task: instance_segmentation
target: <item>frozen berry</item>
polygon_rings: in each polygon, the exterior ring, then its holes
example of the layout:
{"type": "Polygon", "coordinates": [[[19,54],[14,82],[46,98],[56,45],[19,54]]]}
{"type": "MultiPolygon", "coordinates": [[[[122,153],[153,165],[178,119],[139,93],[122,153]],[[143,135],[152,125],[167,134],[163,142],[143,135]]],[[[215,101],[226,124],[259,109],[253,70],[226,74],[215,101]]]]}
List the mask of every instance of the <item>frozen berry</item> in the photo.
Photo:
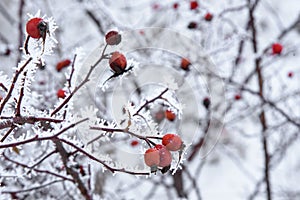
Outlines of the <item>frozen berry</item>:
{"type": "Polygon", "coordinates": [[[155,150],[156,148],[159,152],[159,156],[160,158],[159,165],[157,166],[161,167],[165,167],[170,165],[172,161],[172,156],[170,152],[165,146],[158,144],[155,146],[155,150]]]}
{"type": "Polygon", "coordinates": [[[155,4],[152,5],[152,9],[155,10],[159,10],[160,9],[160,5],[155,3],[155,4]]]}
{"type": "Polygon", "coordinates": [[[151,148],[147,150],[146,151],[144,155],[144,160],[146,165],[152,168],[153,167],[157,167],[159,165],[160,161],[160,154],[158,149],[154,148],[151,148]]]}
{"type": "Polygon", "coordinates": [[[274,43],[272,46],[272,53],[275,54],[281,54],[282,50],[283,50],[283,46],[279,43],[274,43]]]}
{"type": "Polygon", "coordinates": [[[292,78],[294,74],[292,73],[294,72],[289,72],[288,75],[289,78],[292,78]]]}
{"type": "Polygon", "coordinates": [[[240,94],[236,94],[234,98],[236,99],[234,100],[240,100],[241,99],[241,95],[240,94]]]}
{"type": "Polygon", "coordinates": [[[174,9],[177,10],[179,6],[179,3],[174,3],[173,6],[174,9]]]}
{"type": "Polygon", "coordinates": [[[138,145],[140,143],[136,140],[132,140],[134,141],[131,141],[131,146],[133,147],[138,145]]]}
{"type": "Polygon", "coordinates": [[[162,121],[163,120],[165,116],[165,112],[162,110],[160,110],[155,113],[155,119],[157,123],[158,121],[158,123],[162,121]]]}
{"type": "Polygon", "coordinates": [[[127,65],[127,61],[125,56],[117,51],[113,53],[109,61],[109,64],[112,70],[117,73],[119,74],[123,72],[125,69],[127,65]]]}
{"type": "Polygon", "coordinates": [[[56,68],[57,71],[59,72],[60,71],[64,68],[70,65],[71,64],[71,60],[67,59],[63,60],[57,63],[56,68]]]}
{"type": "Polygon", "coordinates": [[[48,24],[41,18],[33,18],[29,20],[26,25],[26,31],[29,36],[33,38],[38,39],[45,36],[48,30],[48,24]]]}
{"type": "Polygon", "coordinates": [[[189,67],[191,64],[189,60],[185,58],[182,58],[181,63],[181,65],[180,65],[182,69],[187,71],[188,69],[189,71],[189,67]]]}
{"type": "Polygon", "coordinates": [[[65,91],[63,89],[59,89],[57,92],[57,97],[60,98],[65,98],[66,96],[65,91]]]}
{"type": "Polygon", "coordinates": [[[176,151],[181,149],[183,143],[181,139],[178,135],[174,134],[167,134],[163,136],[162,140],[162,144],[170,151],[176,151]]]}
{"type": "Polygon", "coordinates": [[[210,13],[206,13],[206,16],[205,14],[204,18],[206,21],[211,21],[213,17],[214,16],[210,13]]]}
{"type": "Polygon", "coordinates": [[[170,121],[174,121],[176,117],[175,113],[174,113],[170,110],[166,110],[165,113],[165,117],[170,121]]]}
{"type": "Polygon", "coordinates": [[[121,41],[121,34],[120,34],[116,31],[112,31],[108,32],[105,36],[106,42],[108,45],[118,45],[121,41]]]}
{"type": "Polygon", "coordinates": [[[190,9],[193,10],[197,9],[199,5],[197,1],[191,1],[190,4],[190,9]]]}
{"type": "Polygon", "coordinates": [[[190,22],[187,27],[189,29],[196,29],[197,27],[197,23],[195,22],[190,22]]]}
{"type": "Polygon", "coordinates": [[[8,48],[7,47],[4,53],[5,56],[9,56],[11,54],[11,50],[8,48]]]}
{"type": "Polygon", "coordinates": [[[209,98],[207,97],[206,96],[203,100],[203,104],[206,109],[208,109],[210,105],[210,103],[211,103],[209,98]]]}

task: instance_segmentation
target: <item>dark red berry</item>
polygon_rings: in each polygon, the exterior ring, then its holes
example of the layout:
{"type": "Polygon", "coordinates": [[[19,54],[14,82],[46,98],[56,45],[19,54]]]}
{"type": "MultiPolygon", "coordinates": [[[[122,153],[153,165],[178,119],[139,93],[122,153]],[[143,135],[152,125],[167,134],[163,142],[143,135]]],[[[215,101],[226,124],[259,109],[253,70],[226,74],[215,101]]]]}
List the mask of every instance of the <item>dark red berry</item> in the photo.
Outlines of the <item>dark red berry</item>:
{"type": "Polygon", "coordinates": [[[190,9],[193,10],[197,9],[199,5],[197,1],[191,1],[190,4],[190,9]]]}
{"type": "Polygon", "coordinates": [[[203,100],[203,104],[206,109],[209,109],[210,105],[210,103],[211,103],[209,98],[207,97],[206,96],[203,100]]]}
{"type": "Polygon", "coordinates": [[[160,9],[160,5],[155,3],[155,4],[152,5],[152,9],[155,10],[156,10],[160,9]]]}
{"type": "Polygon", "coordinates": [[[240,94],[236,94],[234,98],[236,99],[234,100],[240,100],[241,99],[241,95],[240,94]]]}
{"type": "Polygon", "coordinates": [[[272,46],[272,53],[275,54],[281,54],[282,50],[283,50],[283,46],[279,43],[274,43],[272,46]]]}
{"type": "Polygon", "coordinates": [[[177,10],[179,6],[179,3],[174,3],[173,6],[174,9],[177,10]]]}
{"type": "Polygon", "coordinates": [[[197,27],[197,23],[195,22],[190,22],[187,27],[189,28],[187,29],[196,29],[197,27]]]}
{"type": "Polygon", "coordinates": [[[189,70],[189,66],[191,65],[190,61],[186,58],[182,58],[181,63],[181,65],[180,65],[182,69],[188,71],[189,70]]]}
{"type": "Polygon", "coordinates": [[[136,140],[134,140],[131,142],[131,146],[133,146],[133,147],[138,145],[140,143],[136,140]]]}
{"type": "Polygon", "coordinates": [[[113,53],[109,61],[109,64],[112,70],[118,74],[123,73],[127,65],[127,61],[125,56],[117,51],[113,53]]]}
{"type": "Polygon", "coordinates": [[[56,68],[57,71],[59,72],[60,71],[64,68],[70,65],[71,64],[71,60],[67,59],[63,60],[57,63],[56,68]]]}
{"type": "Polygon", "coordinates": [[[288,75],[289,78],[292,78],[294,74],[292,73],[294,72],[289,72],[288,75]]]}
{"type": "Polygon", "coordinates": [[[121,34],[120,34],[116,31],[111,31],[107,33],[105,37],[106,41],[107,44],[110,45],[118,45],[121,41],[121,34]]]}
{"type": "Polygon", "coordinates": [[[57,97],[60,98],[65,98],[66,96],[65,91],[63,89],[59,89],[57,92],[57,97]]]}
{"type": "Polygon", "coordinates": [[[213,15],[211,13],[207,13],[204,17],[205,20],[207,21],[211,21],[213,19],[213,15]]]}

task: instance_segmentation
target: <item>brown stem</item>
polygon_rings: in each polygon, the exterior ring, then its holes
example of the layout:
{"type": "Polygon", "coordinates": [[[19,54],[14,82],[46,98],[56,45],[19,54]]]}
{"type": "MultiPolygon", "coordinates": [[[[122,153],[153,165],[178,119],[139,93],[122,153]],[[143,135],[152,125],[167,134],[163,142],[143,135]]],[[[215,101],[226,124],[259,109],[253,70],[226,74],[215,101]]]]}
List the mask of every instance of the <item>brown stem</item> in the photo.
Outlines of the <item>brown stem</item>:
{"type": "MultiPolygon", "coordinates": [[[[19,47],[22,47],[23,43],[23,15],[25,4],[25,0],[20,0],[19,10],[18,13],[19,21],[18,25],[19,37],[19,47]]],[[[18,55],[17,62],[18,64],[21,59],[21,52],[18,48],[18,55]]]]}
{"type": "Polygon", "coordinates": [[[39,186],[33,187],[26,189],[21,190],[9,191],[2,191],[2,193],[7,194],[16,193],[14,194],[19,193],[23,193],[27,192],[34,191],[45,188],[46,187],[53,184],[65,181],[66,180],[61,179],[63,180],[55,180],[45,184],[39,186]]]}
{"type": "Polygon", "coordinates": [[[11,126],[11,127],[1,139],[0,142],[4,142],[4,141],[10,134],[14,129],[16,126],[12,125],[14,126],[11,126]]]}
{"type": "Polygon", "coordinates": [[[63,133],[71,128],[72,128],[81,123],[88,120],[87,118],[72,124],[58,132],[58,133],[52,136],[38,138],[40,137],[36,136],[32,138],[18,142],[11,143],[0,145],[0,149],[12,147],[21,145],[33,142],[40,141],[52,140],[52,139],[56,138],[63,133]]]}
{"type": "Polygon", "coordinates": [[[98,159],[81,148],[77,146],[71,142],[64,139],[58,139],[62,142],[65,143],[74,148],[79,152],[85,155],[89,158],[95,161],[100,163],[101,164],[107,169],[113,173],[116,172],[121,172],[133,175],[150,175],[150,172],[139,172],[129,171],[123,168],[115,168],[111,167],[103,161],[98,159]]]}
{"type": "Polygon", "coordinates": [[[17,124],[22,125],[27,123],[28,124],[33,124],[37,122],[48,122],[59,123],[63,122],[63,120],[51,118],[35,117],[31,116],[27,117],[17,116],[15,117],[0,117],[1,120],[5,120],[0,123],[0,130],[6,128],[11,127],[15,124],[17,124]]]}
{"type": "Polygon", "coordinates": [[[75,63],[77,56],[77,54],[75,54],[73,59],[71,71],[69,79],[68,80],[68,84],[70,90],[71,87],[71,83],[75,68],[75,63]]]}
{"type": "MultiPolygon", "coordinates": [[[[270,158],[269,154],[268,143],[266,135],[265,135],[268,128],[267,125],[267,121],[264,109],[263,108],[260,114],[260,121],[262,128],[262,140],[264,156],[264,168],[265,180],[267,195],[267,199],[270,200],[272,199],[271,185],[270,178],[270,169],[269,162],[270,158]]],[[[258,50],[257,32],[256,29],[255,22],[254,11],[251,6],[251,2],[252,1],[248,0],[249,9],[249,13],[250,25],[252,33],[252,46],[254,54],[257,54],[258,50]]],[[[259,95],[263,100],[264,98],[264,81],[260,65],[261,63],[261,58],[256,58],[255,61],[255,69],[258,79],[259,91],[259,95]]]]}
{"type": "Polygon", "coordinates": [[[142,136],[134,133],[126,129],[117,129],[113,128],[97,127],[90,127],[91,130],[99,130],[109,132],[121,132],[128,133],[130,135],[140,139],[143,140],[149,144],[149,146],[151,146],[150,144],[154,145],[153,146],[157,145],[155,143],[148,139],[149,138],[151,137],[147,136],[142,136]]]}
{"type": "Polygon", "coordinates": [[[16,117],[21,116],[21,103],[24,96],[24,88],[26,79],[27,71],[25,71],[23,77],[24,78],[20,81],[22,82],[20,88],[21,86],[19,97],[17,104],[17,109],[16,107],[15,115],[16,117]]]}
{"type": "Polygon", "coordinates": [[[161,92],[158,96],[150,100],[146,100],[146,101],[138,110],[135,114],[132,115],[135,116],[139,114],[139,112],[151,103],[152,103],[158,99],[162,98],[162,97],[168,90],[168,88],[167,88],[161,92]]]}
{"type": "MultiPolygon", "coordinates": [[[[64,180],[70,181],[73,182],[73,179],[71,179],[67,177],[61,175],[47,170],[33,169],[32,170],[36,171],[35,172],[48,174],[56,177],[61,178],[64,180]]],[[[24,168],[26,168],[31,169],[30,167],[24,164],[17,161],[10,159],[3,151],[2,155],[4,158],[6,160],[16,164],[24,168]]]]}
{"type": "Polygon", "coordinates": [[[0,115],[1,115],[4,108],[9,99],[10,98],[15,86],[15,84],[19,76],[28,64],[32,61],[32,57],[30,57],[23,65],[23,66],[19,67],[21,68],[16,70],[16,71],[13,79],[9,90],[5,98],[4,98],[0,107],[0,115]]]}
{"type": "Polygon", "coordinates": [[[90,79],[89,79],[93,71],[96,67],[104,58],[104,53],[107,47],[107,45],[105,45],[104,49],[103,49],[101,57],[95,62],[95,64],[90,67],[90,69],[85,78],[77,87],[75,87],[74,91],[70,93],[70,95],[55,109],[51,114],[51,116],[55,115],[58,112],[68,103],[75,93],[87,83],[90,79]]]}
{"type": "Polygon", "coordinates": [[[90,200],[91,198],[88,191],[80,177],[79,174],[70,167],[69,168],[68,162],[69,160],[68,153],[63,146],[61,141],[58,140],[60,139],[54,139],[53,142],[55,143],[57,151],[58,151],[62,159],[64,167],[65,167],[67,174],[71,175],[73,179],[76,184],[77,187],[80,191],[82,195],[86,200],[90,200]]]}

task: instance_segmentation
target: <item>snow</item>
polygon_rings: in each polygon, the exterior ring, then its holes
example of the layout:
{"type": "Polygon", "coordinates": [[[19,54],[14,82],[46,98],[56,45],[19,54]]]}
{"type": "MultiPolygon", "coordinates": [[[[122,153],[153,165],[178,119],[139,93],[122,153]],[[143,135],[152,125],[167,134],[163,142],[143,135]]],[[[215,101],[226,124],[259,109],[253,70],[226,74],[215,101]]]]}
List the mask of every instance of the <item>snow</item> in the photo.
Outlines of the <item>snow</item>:
{"type": "MultiPolygon", "coordinates": [[[[125,129],[141,136],[161,136],[167,132],[176,132],[181,136],[187,146],[178,166],[178,152],[174,153],[171,169],[183,168],[183,184],[189,199],[197,199],[197,193],[188,172],[194,178],[203,200],[232,199],[248,199],[255,190],[256,185],[264,176],[264,159],[261,128],[259,116],[262,111],[266,112],[268,130],[264,133],[269,143],[271,187],[273,199],[298,199],[299,161],[298,157],[300,113],[299,100],[300,61],[299,52],[299,26],[282,38],[277,37],[299,16],[300,8],[298,0],[272,0],[259,1],[254,16],[256,20],[258,52],[253,52],[251,31],[246,30],[249,15],[246,1],[230,0],[208,0],[199,1],[199,9],[193,12],[189,8],[189,1],[178,1],[179,7],[176,11],[171,6],[177,1],[125,1],[121,0],[83,1],[78,0],[54,1],[26,1],[22,18],[22,33],[17,29],[19,1],[4,0],[0,5],[10,11],[11,19],[0,10],[1,35],[7,40],[0,39],[0,83],[9,88],[16,69],[21,67],[30,56],[34,59],[26,66],[27,76],[21,73],[10,98],[0,117],[12,117],[25,79],[21,115],[49,118],[65,119],[64,123],[41,123],[21,125],[0,145],[12,143],[35,137],[50,137],[69,125],[85,118],[90,119],[61,134],[60,138],[71,142],[112,167],[135,172],[149,172],[143,161],[143,152],[149,147],[145,141],[140,139],[137,147],[130,146],[130,141],[135,137],[127,133],[89,130],[91,126],[114,129],[125,129]],[[101,54],[104,47],[104,34],[112,29],[119,30],[122,35],[121,45],[108,47],[103,60],[96,67],[87,83],[58,114],[51,116],[51,112],[66,100],[56,98],[56,91],[61,88],[72,91],[78,86],[101,54]],[[19,34],[25,39],[25,21],[35,16],[41,16],[49,23],[50,36],[46,38],[45,51],[41,54],[42,40],[29,40],[30,55],[24,56],[23,52],[19,52],[19,34]],[[108,63],[109,54],[117,50],[125,54],[127,59],[127,66],[134,66],[132,70],[110,80],[104,85],[105,80],[112,75],[108,63]],[[71,71],[71,66],[58,73],[55,68],[57,62],[67,58],[72,60],[77,54],[70,89],[68,81],[71,71]],[[263,73],[265,102],[256,94],[259,90],[254,61],[262,58],[260,67],[263,73]],[[155,112],[170,109],[178,115],[174,122],[155,119],[155,112]],[[193,161],[188,160],[193,145],[205,135],[205,142],[193,161]],[[144,103],[158,96],[166,87],[170,90],[139,113],[143,116],[134,115],[144,103]],[[285,46],[281,55],[272,55],[270,47],[275,41],[285,46]],[[182,57],[190,59],[192,63],[190,72],[180,70],[180,61],[182,57]],[[241,40],[246,42],[238,63],[234,65],[241,40]],[[211,98],[210,113],[202,106],[203,97],[211,98]],[[186,28],[190,21],[198,22],[198,29],[194,30],[186,28]],[[211,22],[204,21],[203,16],[210,11],[214,16],[211,22]],[[8,47],[13,51],[9,56],[1,55],[8,47]],[[91,14],[99,21],[100,27],[91,19],[91,14]],[[242,97],[238,101],[233,98],[237,93],[242,97]],[[43,64],[47,67],[43,71],[39,64],[43,64]],[[243,81],[253,72],[247,83],[243,81]],[[288,77],[288,72],[293,72],[293,77],[288,77]],[[231,12],[230,8],[239,8],[231,12]]],[[[80,174],[76,166],[83,165],[86,170],[90,164],[92,175],[80,176],[86,186],[91,177],[91,191],[96,199],[146,199],[150,196],[154,199],[178,199],[171,173],[163,175],[160,171],[148,176],[137,176],[117,172],[113,173],[86,157],[77,154],[69,158],[68,166],[80,174]],[[99,181],[103,186],[99,191],[99,181]]],[[[54,180],[52,176],[33,171],[27,175],[28,169],[12,163],[0,156],[0,184],[5,183],[0,192],[22,190],[47,183],[54,180]],[[7,174],[20,176],[19,181],[6,178],[7,174]]],[[[0,149],[11,159],[31,166],[56,148],[52,141],[41,141],[20,146],[17,154],[12,148],[0,149]]],[[[36,199],[50,199],[62,195],[64,199],[69,199],[67,192],[75,199],[83,198],[75,184],[64,180],[64,185],[58,183],[36,192],[28,192],[36,199]]],[[[63,164],[60,155],[56,153],[45,160],[36,169],[51,171],[70,178],[62,168],[63,164]]],[[[255,199],[266,199],[265,186],[263,182],[255,199]]],[[[65,150],[73,153],[74,148],[64,144],[65,150]]],[[[9,195],[0,193],[0,199],[9,199],[9,195]]],[[[0,139],[8,130],[0,130],[0,139]]],[[[4,97],[6,92],[0,88],[0,96],[4,97]]],[[[160,139],[152,139],[156,143],[160,143],[160,139]]],[[[26,193],[18,193],[21,197],[26,193]]]]}

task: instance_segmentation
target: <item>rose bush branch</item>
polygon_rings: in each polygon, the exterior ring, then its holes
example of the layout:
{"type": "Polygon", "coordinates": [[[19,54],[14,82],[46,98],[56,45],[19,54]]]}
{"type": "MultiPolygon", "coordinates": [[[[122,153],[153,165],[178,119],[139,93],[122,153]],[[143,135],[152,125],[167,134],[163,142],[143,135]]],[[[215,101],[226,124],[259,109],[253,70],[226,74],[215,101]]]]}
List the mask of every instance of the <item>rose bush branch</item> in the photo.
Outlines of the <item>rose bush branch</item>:
{"type": "Polygon", "coordinates": [[[129,128],[121,129],[112,128],[100,127],[90,127],[91,130],[98,130],[112,133],[117,132],[126,133],[132,136],[140,139],[145,141],[149,146],[150,147],[151,145],[155,146],[156,144],[150,140],[148,139],[151,137],[143,136],[139,135],[132,132],[127,129],[129,128]]]}
{"type": "MultiPolygon", "coordinates": [[[[77,86],[74,89],[62,103],[56,108],[52,111],[51,116],[52,116],[59,112],[71,99],[77,91],[81,88],[88,82],[89,82],[90,78],[91,75],[94,70],[99,63],[104,59],[105,59],[105,52],[108,45],[106,44],[99,59],[95,62],[95,64],[90,67],[90,69],[86,75],[83,81],[77,86]]],[[[71,76],[72,74],[74,72],[71,72],[71,76]]]]}
{"type": "Polygon", "coordinates": [[[42,173],[57,177],[58,178],[60,178],[64,180],[74,182],[74,180],[57,173],[49,171],[50,170],[43,170],[34,168],[33,170],[30,166],[29,166],[20,162],[14,160],[8,157],[5,153],[4,151],[2,154],[2,155],[4,158],[6,160],[15,164],[24,168],[26,168],[34,171],[38,173],[42,173]]]}
{"type": "Polygon", "coordinates": [[[56,139],[57,137],[65,132],[79,124],[88,120],[88,118],[86,118],[79,121],[68,126],[52,136],[44,137],[40,137],[36,136],[29,139],[24,140],[22,141],[5,144],[1,144],[0,146],[0,149],[2,149],[17,146],[38,141],[44,141],[56,139]]]}
{"type": "Polygon", "coordinates": [[[32,60],[32,57],[29,57],[22,66],[18,69],[16,71],[11,84],[9,89],[7,93],[5,98],[1,101],[0,112],[0,117],[1,115],[3,110],[6,104],[10,98],[14,89],[15,89],[15,85],[18,79],[18,78],[23,71],[26,67],[32,60]]]}

